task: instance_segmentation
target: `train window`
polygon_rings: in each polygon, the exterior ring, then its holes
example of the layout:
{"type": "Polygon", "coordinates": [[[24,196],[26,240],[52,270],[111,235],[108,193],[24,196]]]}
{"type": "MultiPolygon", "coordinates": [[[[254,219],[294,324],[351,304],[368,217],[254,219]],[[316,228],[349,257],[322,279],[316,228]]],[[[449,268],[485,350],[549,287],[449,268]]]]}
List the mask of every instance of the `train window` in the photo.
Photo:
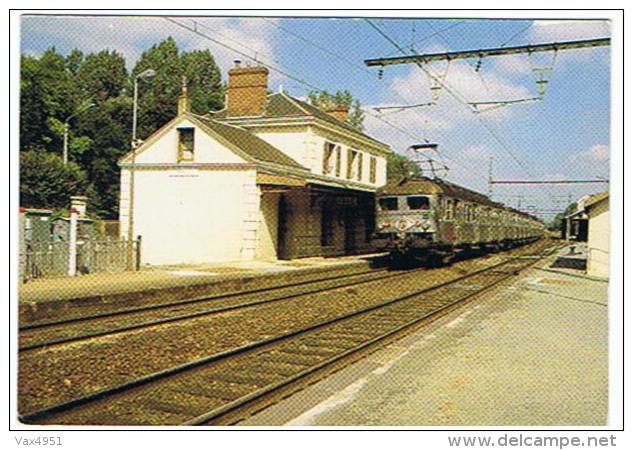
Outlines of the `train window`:
{"type": "Polygon", "coordinates": [[[454,213],[454,200],[450,199],[445,199],[445,205],[444,216],[445,220],[453,220],[454,216],[453,211],[454,213]]]}
{"type": "Polygon", "coordinates": [[[408,196],[407,199],[407,205],[410,210],[430,210],[430,201],[428,197],[424,196],[408,196]]]}
{"type": "Polygon", "coordinates": [[[388,197],[384,198],[380,198],[378,201],[379,206],[380,210],[385,211],[397,210],[398,208],[398,201],[397,197],[388,197]]]}

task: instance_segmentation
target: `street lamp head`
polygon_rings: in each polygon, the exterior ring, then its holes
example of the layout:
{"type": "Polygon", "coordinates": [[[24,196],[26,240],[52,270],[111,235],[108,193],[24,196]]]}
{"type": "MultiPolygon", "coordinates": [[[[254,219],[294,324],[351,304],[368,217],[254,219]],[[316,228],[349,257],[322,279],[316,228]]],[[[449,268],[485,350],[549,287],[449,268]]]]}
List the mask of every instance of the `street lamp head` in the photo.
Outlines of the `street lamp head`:
{"type": "Polygon", "coordinates": [[[152,77],[156,75],[156,71],[152,69],[148,69],[137,75],[137,78],[148,78],[152,77]]]}

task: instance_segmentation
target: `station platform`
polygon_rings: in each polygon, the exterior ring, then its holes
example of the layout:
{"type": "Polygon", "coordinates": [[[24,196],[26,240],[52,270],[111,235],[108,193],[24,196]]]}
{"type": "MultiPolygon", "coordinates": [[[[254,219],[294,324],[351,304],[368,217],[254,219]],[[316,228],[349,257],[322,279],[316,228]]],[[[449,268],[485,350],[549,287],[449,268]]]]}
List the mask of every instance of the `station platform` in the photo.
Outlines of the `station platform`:
{"type": "Polygon", "coordinates": [[[552,267],[561,255],[569,255],[567,248],[552,257],[493,289],[420,330],[241,422],[241,426],[442,426],[600,426],[606,424],[608,411],[608,282],[587,277],[579,270],[552,267]]]}
{"type": "Polygon", "coordinates": [[[153,304],[165,303],[203,296],[223,294],[257,288],[269,287],[331,276],[350,274],[370,270],[379,254],[326,258],[319,257],[275,262],[243,261],[189,265],[157,266],[144,268],[138,271],[87,274],[73,277],[30,280],[19,285],[19,307],[20,325],[51,319],[61,315],[72,316],[90,313],[90,309],[97,309],[101,312],[153,304]]]}

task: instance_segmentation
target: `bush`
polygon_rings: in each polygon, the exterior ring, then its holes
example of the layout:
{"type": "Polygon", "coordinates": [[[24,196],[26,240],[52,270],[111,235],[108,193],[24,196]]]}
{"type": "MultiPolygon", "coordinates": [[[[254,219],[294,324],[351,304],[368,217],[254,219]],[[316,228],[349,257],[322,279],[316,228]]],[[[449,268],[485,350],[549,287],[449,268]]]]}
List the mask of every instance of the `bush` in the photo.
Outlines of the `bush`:
{"type": "Polygon", "coordinates": [[[65,165],[61,156],[42,150],[27,150],[20,153],[20,205],[25,207],[54,209],[68,207],[71,195],[90,195],[90,188],[85,174],[77,164],[71,162],[65,165]]]}

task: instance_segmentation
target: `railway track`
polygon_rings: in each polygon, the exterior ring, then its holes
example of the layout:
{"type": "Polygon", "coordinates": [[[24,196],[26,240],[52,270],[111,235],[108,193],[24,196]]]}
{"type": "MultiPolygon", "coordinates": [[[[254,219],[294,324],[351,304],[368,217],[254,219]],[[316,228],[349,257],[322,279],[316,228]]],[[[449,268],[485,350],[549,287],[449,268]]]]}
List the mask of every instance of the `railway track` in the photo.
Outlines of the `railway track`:
{"type": "Polygon", "coordinates": [[[31,324],[22,326],[19,331],[19,352],[21,353],[84,340],[117,334],[160,325],[243,309],[296,298],[307,295],[316,294],[409,275],[429,269],[421,268],[391,272],[386,269],[371,270],[357,273],[333,276],[244,291],[196,298],[111,312],[31,324]]]}
{"type": "Polygon", "coordinates": [[[25,326],[20,329],[20,340],[19,351],[23,352],[104,336],[210,315],[243,309],[295,298],[306,295],[315,294],[403,276],[426,270],[423,268],[405,271],[390,272],[386,269],[373,270],[352,274],[305,281],[247,292],[199,298],[130,310],[89,316],[25,326]]]}
{"type": "Polygon", "coordinates": [[[551,252],[555,247],[551,246],[540,251],[539,258],[519,256],[434,286],[422,289],[297,330],[275,336],[206,357],[36,411],[21,415],[22,422],[35,424],[182,425],[233,424],[283,397],[371,352],[439,316],[457,307],[465,301],[507,279],[551,252]]]}

